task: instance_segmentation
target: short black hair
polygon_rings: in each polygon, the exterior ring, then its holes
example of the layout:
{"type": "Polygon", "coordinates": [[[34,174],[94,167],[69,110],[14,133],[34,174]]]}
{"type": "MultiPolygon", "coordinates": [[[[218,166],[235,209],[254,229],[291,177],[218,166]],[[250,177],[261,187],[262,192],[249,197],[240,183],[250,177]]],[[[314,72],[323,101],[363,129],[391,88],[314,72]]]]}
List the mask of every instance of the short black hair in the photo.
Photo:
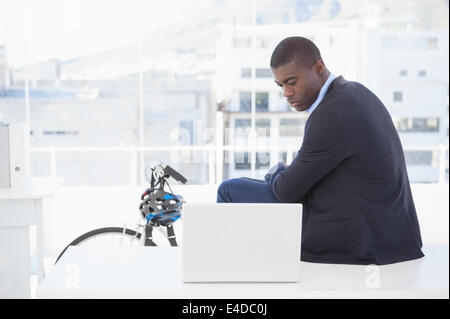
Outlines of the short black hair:
{"type": "Polygon", "coordinates": [[[319,50],[315,44],[310,40],[306,38],[298,36],[286,38],[279,43],[274,50],[271,57],[270,66],[272,68],[277,68],[290,62],[294,60],[301,66],[309,67],[309,68],[313,67],[318,60],[322,58],[319,50]]]}

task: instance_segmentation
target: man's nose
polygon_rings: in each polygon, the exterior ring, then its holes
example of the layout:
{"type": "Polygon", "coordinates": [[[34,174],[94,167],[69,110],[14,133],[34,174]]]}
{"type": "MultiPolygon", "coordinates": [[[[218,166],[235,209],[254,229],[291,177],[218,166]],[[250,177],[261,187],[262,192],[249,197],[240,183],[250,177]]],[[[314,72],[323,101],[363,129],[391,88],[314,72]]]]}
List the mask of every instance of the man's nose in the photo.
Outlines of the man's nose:
{"type": "Polygon", "coordinates": [[[283,96],[287,98],[293,96],[294,94],[293,90],[289,88],[285,87],[283,87],[283,96]]]}

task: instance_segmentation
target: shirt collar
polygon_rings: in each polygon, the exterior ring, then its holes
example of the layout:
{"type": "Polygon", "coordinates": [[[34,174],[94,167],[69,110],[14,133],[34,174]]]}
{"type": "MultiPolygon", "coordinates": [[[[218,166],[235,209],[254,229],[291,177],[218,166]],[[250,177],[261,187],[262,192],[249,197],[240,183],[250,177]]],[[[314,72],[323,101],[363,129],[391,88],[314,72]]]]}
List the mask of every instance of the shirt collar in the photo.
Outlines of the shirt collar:
{"type": "Polygon", "coordinates": [[[309,114],[311,114],[317,106],[323,99],[331,83],[336,77],[331,71],[326,81],[322,87],[315,102],[305,111],[309,114]]]}

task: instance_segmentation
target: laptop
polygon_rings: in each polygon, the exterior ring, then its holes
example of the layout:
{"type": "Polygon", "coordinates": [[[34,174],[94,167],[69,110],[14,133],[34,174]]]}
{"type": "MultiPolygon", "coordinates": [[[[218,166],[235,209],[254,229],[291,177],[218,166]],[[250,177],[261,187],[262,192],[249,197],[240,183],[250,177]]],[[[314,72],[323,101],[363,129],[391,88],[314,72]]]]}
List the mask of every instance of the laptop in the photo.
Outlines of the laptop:
{"type": "Polygon", "coordinates": [[[299,278],[301,240],[302,204],[292,204],[218,203],[185,203],[183,207],[182,224],[182,245],[183,282],[297,282],[299,278]]]}

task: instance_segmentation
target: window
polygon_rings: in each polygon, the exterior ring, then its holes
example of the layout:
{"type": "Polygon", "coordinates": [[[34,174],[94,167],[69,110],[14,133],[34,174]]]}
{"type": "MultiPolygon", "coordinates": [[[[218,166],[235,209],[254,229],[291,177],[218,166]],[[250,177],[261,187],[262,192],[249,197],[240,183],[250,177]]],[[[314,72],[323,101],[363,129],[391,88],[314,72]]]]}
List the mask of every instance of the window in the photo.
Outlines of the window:
{"type": "Polygon", "coordinates": [[[437,38],[429,38],[417,36],[412,37],[394,36],[388,36],[382,38],[382,48],[386,49],[403,50],[418,50],[416,49],[422,50],[431,49],[433,50],[437,48],[437,38]]]}
{"type": "Polygon", "coordinates": [[[235,128],[249,128],[251,125],[251,120],[249,119],[236,119],[235,122],[235,128]]]}
{"type": "Polygon", "coordinates": [[[259,112],[263,112],[268,111],[268,102],[269,96],[268,92],[256,92],[256,111],[259,112]]]}
{"type": "Polygon", "coordinates": [[[398,133],[399,132],[407,132],[409,131],[408,126],[409,128],[409,120],[411,120],[407,118],[404,118],[397,120],[396,125],[398,133]]]}
{"type": "MultiPolygon", "coordinates": [[[[285,163],[289,165],[290,163],[287,162],[287,152],[280,152],[278,157],[278,161],[281,162],[285,163]]],[[[292,161],[297,156],[298,152],[299,151],[296,151],[292,152],[292,161]]]]}
{"type": "Polygon", "coordinates": [[[241,71],[241,77],[244,78],[251,78],[251,68],[242,68],[241,71]]]}
{"type": "MultiPolygon", "coordinates": [[[[252,46],[252,39],[249,35],[249,37],[233,37],[231,40],[232,47],[237,48],[251,48],[252,46]]],[[[267,39],[263,37],[255,37],[255,48],[267,48],[268,46],[268,39],[267,39]]]]}
{"type": "Polygon", "coordinates": [[[249,132],[249,130],[251,126],[251,119],[236,119],[235,121],[234,138],[248,138],[249,132]]]}
{"type": "MultiPolygon", "coordinates": [[[[235,169],[238,170],[250,170],[251,168],[250,153],[248,152],[236,152],[235,155],[235,169]]],[[[270,167],[270,152],[257,152],[256,155],[256,159],[255,168],[258,169],[262,169],[270,167]]]]}
{"type": "Polygon", "coordinates": [[[401,102],[403,99],[402,92],[400,91],[395,91],[393,94],[393,98],[394,102],[401,102]]]}
{"type": "Polygon", "coordinates": [[[399,75],[402,77],[406,77],[408,73],[407,70],[403,70],[405,69],[399,71],[399,75]]]}
{"type": "MultiPolygon", "coordinates": [[[[270,69],[268,68],[256,68],[255,70],[255,74],[256,78],[272,78],[272,74],[270,69]]],[[[242,68],[241,71],[241,77],[244,78],[251,78],[251,68],[242,68]]]]}
{"type": "MultiPolygon", "coordinates": [[[[255,101],[256,111],[259,112],[264,112],[268,111],[268,104],[269,96],[268,92],[256,92],[255,101]]],[[[251,112],[251,92],[240,92],[240,107],[239,111],[242,112],[251,112]]]]}
{"type": "Polygon", "coordinates": [[[270,166],[270,152],[258,152],[256,155],[256,159],[255,168],[258,169],[269,168],[270,166]]]}
{"type": "Polygon", "coordinates": [[[261,136],[270,137],[270,130],[271,124],[270,119],[256,119],[256,121],[255,123],[257,136],[261,136]]]}
{"type": "Polygon", "coordinates": [[[240,92],[240,106],[239,111],[242,112],[251,112],[251,92],[240,92]]]}
{"type": "Polygon", "coordinates": [[[65,135],[78,135],[79,133],[78,131],[74,131],[58,130],[44,130],[43,133],[45,135],[54,135],[58,136],[65,135]]]}
{"type": "Polygon", "coordinates": [[[162,110],[144,109],[144,117],[145,123],[150,125],[154,125],[158,123],[167,123],[169,120],[169,113],[166,111],[162,110]]]}
{"type": "Polygon", "coordinates": [[[413,131],[418,132],[438,132],[439,130],[439,119],[437,118],[415,118],[417,119],[413,119],[413,128],[412,126],[413,131]]]}
{"type": "Polygon", "coordinates": [[[281,119],[279,128],[281,137],[298,137],[303,136],[305,120],[303,119],[281,119]]]}
{"type": "Polygon", "coordinates": [[[405,160],[408,166],[409,165],[426,165],[430,166],[432,165],[433,157],[433,152],[431,151],[406,151],[404,152],[405,156],[405,160]]]}
{"type": "MultiPolygon", "coordinates": [[[[235,122],[235,136],[243,136],[247,134],[248,134],[248,129],[250,129],[251,125],[251,119],[236,119],[235,122]]],[[[270,119],[256,119],[255,125],[256,127],[257,136],[264,136],[269,137],[270,135],[270,119]]]]}
{"type": "Polygon", "coordinates": [[[256,71],[256,77],[259,78],[272,78],[272,74],[270,69],[268,68],[258,68],[254,71],[256,71]]]}
{"type": "Polygon", "coordinates": [[[238,170],[247,170],[251,169],[250,158],[250,153],[248,152],[236,152],[235,155],[235,169],[238,170]]]}
{"type": "Polygon", "coordinates": [[[396,125],[398,131],[407,133],[410,132],[439,132],[439,118],[402,118],[397,120],[396,125]]]}
{"type": "Polygon", "coordinates": [[[418,76],[421,77],[425,77],[427,72],[425,71],[427,70],[419,70],[418,72],[418,76]]]}

